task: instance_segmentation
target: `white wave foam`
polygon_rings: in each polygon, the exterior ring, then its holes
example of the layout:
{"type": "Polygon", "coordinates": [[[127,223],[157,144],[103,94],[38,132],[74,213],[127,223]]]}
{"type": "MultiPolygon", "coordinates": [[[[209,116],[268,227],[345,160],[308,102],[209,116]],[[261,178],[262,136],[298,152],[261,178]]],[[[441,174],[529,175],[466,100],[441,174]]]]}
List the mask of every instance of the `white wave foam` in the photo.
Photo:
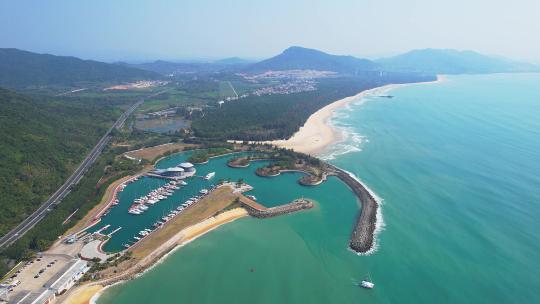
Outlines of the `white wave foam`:
{"type": "Polygon", "coordinates": [[[383,199],[381,198],[363,182],[356,176],[352,173],[343,169],[341,169],[345,172],[352,178],[358,182],[363,185],[363,186],[372,196],[375,200],[378,206],[376,214],[376,218],[375,229],[373,233],[373,242],[371,247],[368,251],[364,253],[360,253],[356,252],[355,253],[360,256],[365,256],[373,254],[377,251],[379,242],[378,237],[380,233],[384,230],[385,226],[382,211],[383,199]]]}
{"type": "Polygon", "coordinates": [[[350,118],[350,112],[352,112],[356,106],[360,106],[372,100],[383,92],[388,90],[379,90],[375,89],[350,102],[335,112],[328,123],[341,134],[341,140],[333,146],[326,149],[326,152],[319,156],[324,160],[332,160],[339,156],[350,153],[362,151],[361,145],[366,142],[369,142],[366,137],[356,132],[352,124],[342,121],[350,118]]]}
{"type": "Polygon", "coordinates": [[[328,152],[324,155],[320,157],[323,160],[332,160],[339,156],[350,153],[354,152],[358,152],[362,151],[361,149],[355,146],[351,145],[336,145],[336,149],[332,149],[334,150],[328,152]]]}
{"type": "Polygon", "coordinates": [[[320,156],[321,159],[326,160],[332,160],[339,156],[350,153],[354,152],[358,152],[362,151],[362,144],[367,141],[364,136],[355,132],[353,127],[345,124],[336,125],[334,124],[335,128],[340,131],[341,135],[341,140],[336,144],[328,148],[325,153],[320,156]]]}

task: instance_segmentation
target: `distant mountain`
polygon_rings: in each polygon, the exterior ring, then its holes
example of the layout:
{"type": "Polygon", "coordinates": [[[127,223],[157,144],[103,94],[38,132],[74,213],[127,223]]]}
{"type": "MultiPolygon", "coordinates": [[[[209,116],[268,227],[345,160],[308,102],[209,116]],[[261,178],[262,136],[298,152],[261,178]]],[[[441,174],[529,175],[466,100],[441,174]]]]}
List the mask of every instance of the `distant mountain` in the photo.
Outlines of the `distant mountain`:
{"type": "Polygon", "coordinates": [[[98,82],[105,82],[112,83],[123,82],[146,79],[156,79],[161,76],[155,73],[138,69],[90,60],[82,60],[78,58],[65,56],[58,56],[46,54],[39,54],[12,48],[0,48],[0,86],[12,88],[21,88],[33,86],[73,86],[79,83],[98,82]]]}
{"type": "Polygon", "coordinates": [[[218,60],[212,62],[215,64],[232,65],[240,65],[253,63],[253,61],[237,57],[231,57],[222,59],[218,60]]]}
{"type": "Polygon", "coordinates": [[[362,71],[372,71],[378,69],[378,65],[370,60],[356,58],[352,56],[331,55],[317,50],[294,46],[287,49],[280,54],[276,56],[251,65],[246,68],[246,71],[257,72],[271,70],[283,70],[304,69],[317,70],[332,71],[345,74],[356,74],[362,71]]]}
{"type": "Polygon", "coordinates": [[[450,49],[425,49],[421,50],[415,50],[393,57],[376,60],[385,70],[432,73],[439,74],[462,74],[485,73],[510,72],[519,72],[540,71],[539,67],[530,64],[517,62],[506,59],[488,56],[471,51],[461,51],[450,49]]]}
{"type": "Polygon", "coordinates": [[[232,57],[215,61],[201,62],[174,62],[159,60],[152,62],[134,64],[118,63],[123,65],[136,68],[154,72],[164,75],[192,73],[210,73],[233,70],[240,68],[252,62],[236,57],[232,57]]]}
{"type": "Polygon", "coordinates": [[[164,75],[172,74],[180,71],[184,73],[193,73],[201,70],[201,65],[206,65],[203,63],[180,63],[172,62],[161,60],[157,60],[152,62],[139,63],[135,64],[125,63],[118,63],[125,66],[126,66],[140,69],[157,73],[164,75]]]}

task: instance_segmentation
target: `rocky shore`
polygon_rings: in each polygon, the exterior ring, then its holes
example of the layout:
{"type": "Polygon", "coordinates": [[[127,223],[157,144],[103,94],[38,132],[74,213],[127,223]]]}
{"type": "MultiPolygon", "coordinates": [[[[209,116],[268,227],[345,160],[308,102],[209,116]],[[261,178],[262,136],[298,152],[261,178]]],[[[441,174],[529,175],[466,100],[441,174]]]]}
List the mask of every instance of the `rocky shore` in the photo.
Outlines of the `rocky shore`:
{"type": "MultiPolygon", "coordinates": [[[[257,175],[263,177],[271,177],[280,175],[280,173],[292,171],[297,172],[301,172],[305,174],[298,182],[302,185],[307,186],[315,186],[320,184],[326,180],[328,176],[336,176],[350,188],[357,197],[362,205],[361,210],[357,218],[355,226],[352,232],[349,244],[350,248],[356,252],[361,253],[366,253],[373,249],[375,241],[375,234],[377,229],[378,211],[379,206],[377,201],[366,187],[362,183],[349,173],[328,163],[319,163],[316,168],[320,168],[319,174],[315,175],[309,169],[313,167],[310,163],[302,167],[291,169],[287,168],[290,164],[283,165],[278,162],[254,170],[257,175]]],[[[312,205],[307,207],[300,204],[289,204],[277,207],[267,209],[263,207],[245,203],[241,205],[248,211],[251,216],[262,218],[269,217],[311,207],[312,205]]],[[[246,158],[238,158],[228,162],[230,167],[239,167],[249,165],[250,159],[246,158]]]]}
{"type": "Polygon", "coordinates": [[[376,230],[377,220],[377,211],[379,207],[378,203],[371,193],[358,180],[354,178],[347,172],[341,169],[331,165],[328,165],[331,167],[332,173],[349,186],[349,187],[359,199],[362,206],[361,211],[357,218],[356,224],[353,230],[349,244],[351,249],[359,253],[365,253],[372,249],[374,244],[374,235],[376,230]]]}
{"type": "Polygon", "coordinates": [[[306,209],[309,209],[313,207],[313,202],[306,199],[297,199],[290,203],[270,208],[260,207],[253,204],[245,200],[240,200],[241,206],[247,211],[249,215],[258,218],[267,218],[277,216],[294,212],[306,209]]]}

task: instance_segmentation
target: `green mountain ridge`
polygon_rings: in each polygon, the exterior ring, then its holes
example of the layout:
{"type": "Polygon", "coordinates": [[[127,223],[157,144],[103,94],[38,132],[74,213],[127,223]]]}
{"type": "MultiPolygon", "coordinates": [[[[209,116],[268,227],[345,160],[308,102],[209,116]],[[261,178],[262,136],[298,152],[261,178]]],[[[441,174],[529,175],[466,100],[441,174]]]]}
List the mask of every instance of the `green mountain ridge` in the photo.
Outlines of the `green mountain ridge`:
{"type": "Polygon", "coordinates": [[[473,51],[460,51],[452,49],[422,49],[420,50],[413,50],[409,52],[392,57],[382,58],[375,61],[382,66],[385,70],[402,71],[419,72],[441,74],[464,74],[512,72],[529,72],[540,71],[539,67],[532,64],[524,63],[501,58],[484,55],[473,51]]]}
{"type": "Polygon", "coordinates": [[[47,54],[39,54],[13,48],[0,48],[0,86],[15,89],[21,89],[29,87],[48,86],[62,86],[66,87],[79,85],[83,83],[116,83],[133,81],[147,79],[158,79],[162,76],[156,73],[139,69],[112,64],[105,63],[92,60],[83,60],[75,57],[63,56],[58,56],[47,54]]]}
{"type": "Polygon", "coordinates": [[[374,71],[379,69],[378,65],[370,60],[357,58],[352,56],[336,55],[332,55],[318,50],[305,48],[297,46],[292,46],[285,50],[281,54],[248,66],[244,71],[257,72],[271,70],[318,70],[331,71],[346,74],[357,74],[364,71],[374,71]]]}
{"type": "Polygon", "coordinates": [[[133,64],[120,62],[116,64],[158,73],[164,75],[188,73],[211,73],[236,70],[248,65],[251,61],[246,60],[236,57],[232,57],[230,58],[225,58],[220,60],[203,62],[175,62],[163,60],[157,60],[152,62],[148,62],[133,64]]]}
{"type": "Polygon", "coordinates": [[[66,101],[47,98],[33,98],[0,88],[0,132],[2,140],[0,142],[0,208],[0,235],[2,235],[33,211],[57,189],[78,165],[107,129],[121,113],[108,101],[97,103],[74,100],[66,101]]]}

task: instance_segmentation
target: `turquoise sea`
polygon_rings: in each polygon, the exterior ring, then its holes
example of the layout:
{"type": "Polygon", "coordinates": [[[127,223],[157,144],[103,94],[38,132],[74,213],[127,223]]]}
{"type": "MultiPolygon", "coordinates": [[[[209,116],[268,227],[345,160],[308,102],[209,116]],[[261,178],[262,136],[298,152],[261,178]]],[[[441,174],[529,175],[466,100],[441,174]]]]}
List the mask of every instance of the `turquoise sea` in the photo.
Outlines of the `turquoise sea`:
{"type": "MultiPolygon", "coordinates": [[[[388,92],[395,98],[368,97],[341,110],[333,122],[347,134],[345,142],[330,147],[323,158],[355,174],[383,199],[384,230],[378,235],[378,249],[371,255],[359,256],[348,250],[347,245],[359,206],[349,189],[334,178],[317,187],[302,187],[294,181],[301,175],[287,174],[271,179],[259,179],[252,172],[260,163],[236,171],[225,166],[227,156],[215,159],[199,168],[201,172],[216,171],[218,177],[243,178],[255,187],[253,193],[262,202],[273,206],[303,195],[317,201],[315,209],[286,216],[263,220],[244,218],[220,227],[180,249],[139,278],[110,288],[98,299],[99,303],[540,303],[540,74],[451,76],[443,83],[405,86],[388,92]],[[355,284],[368,274],[376,285],[374,290],[361,289],[355,284]]],[[[181,161],[185,155],[173,155],[159,164],[165,166],[181,161]]],[[[145,186],[145,180],[125,190],[124,196],[145,186]]]]}

